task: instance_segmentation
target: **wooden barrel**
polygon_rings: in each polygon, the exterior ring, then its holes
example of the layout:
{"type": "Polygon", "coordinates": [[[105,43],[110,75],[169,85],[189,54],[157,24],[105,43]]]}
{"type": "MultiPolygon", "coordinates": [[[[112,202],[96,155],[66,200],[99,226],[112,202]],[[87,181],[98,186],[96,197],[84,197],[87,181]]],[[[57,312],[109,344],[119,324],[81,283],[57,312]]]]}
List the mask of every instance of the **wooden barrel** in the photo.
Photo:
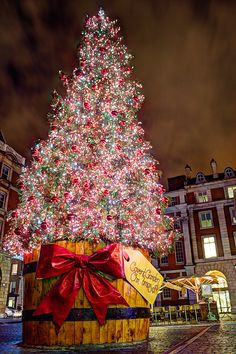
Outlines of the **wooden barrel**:
{"type": "MultiPolygon", "coordinates": [[[[139,342],[148,339],[150,315],[150,307],[147,301],[126,281],[119,279],[113,281],[112,285],[118,289],[129,305],[130,307],[119,305],[110,305],[107,314],[107,319],[105,325],[100,326],[82,288],[80,289],[73,307],[70,312],[66,320],[60,329],[59,333],[56,333],[55,326],[51,319],[50,314],[38,316],[32,316],[34,311],[50,289],[56,282],[59,277],[48,279],[35,279],[35,274],[39,253],[35,249],[31,254],[26,255],[24,261],[24,300],[23,323],[23,345],[38,346],[80,346],[94,344],[103,344],[139,342]]],[[[104,244],[96,246],[86,241],[82,241],[75,243],[67,241],[59,241],[55,244],[66,248],[75,253],[80,254],[90,255],[100,248],[104,247],[104,244]]],[[[149,257],[146,252],[145,256],[149,257]]]]}

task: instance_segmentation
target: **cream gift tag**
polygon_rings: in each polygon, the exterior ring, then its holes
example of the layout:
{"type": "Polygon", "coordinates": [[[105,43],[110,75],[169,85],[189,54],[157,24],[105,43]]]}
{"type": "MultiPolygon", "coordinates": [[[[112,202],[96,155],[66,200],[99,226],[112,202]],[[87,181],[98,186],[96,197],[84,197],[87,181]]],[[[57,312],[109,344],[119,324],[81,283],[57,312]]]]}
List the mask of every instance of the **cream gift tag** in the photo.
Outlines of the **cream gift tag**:
{"type": "Polygon", "coordinates": [[[150,304],[154,304],[159,290],[162,284],[163,280],[162,276],[155,268],[145,257],[142,253],[138,251],[131,248],[125,247],[124,250],[124,267],[126,279],[150,304]]]}

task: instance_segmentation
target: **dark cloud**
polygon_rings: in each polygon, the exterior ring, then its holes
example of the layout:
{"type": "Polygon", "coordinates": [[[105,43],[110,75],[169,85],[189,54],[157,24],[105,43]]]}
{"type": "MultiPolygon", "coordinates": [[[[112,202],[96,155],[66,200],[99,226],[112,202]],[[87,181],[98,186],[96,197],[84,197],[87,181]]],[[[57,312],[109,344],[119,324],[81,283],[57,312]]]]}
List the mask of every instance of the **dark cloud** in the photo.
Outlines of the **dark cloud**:
{"type": "Polygon", "coordinates": [[[81,1],[75,0],[9,1],[3,0],[1,5],[0,20],[0,48],[1,52],[0,67],[0,112],[1,126],[9,144],[21,153],[28,156],[29,149],[37,138],[44,139],[47,135],[47,125],[46,116],[49,109],[51,91],[55,88],[63,93],[58,77],[59,69],[69,73],[76,64],[76,50],[85,14],[94,15],[102,5],[111,18],[117,19],[129,51],[135,55],[134,64],[136,78],[143,83],[146,100],[138,117],[143,121],[147,137],[153,145],[153,152],[160,162],[165,176],[181,174],[186,163],[190,164],[195,172],[199,170],[209,173],[209,162],[213,156],[217,160],[219,171],[229,165],[236,168],[235,144],[236,140],[235,98],[236,90],[236,20],[236,1],[180,0],[106,0],[102,1],[92,0],[81,1]]]}

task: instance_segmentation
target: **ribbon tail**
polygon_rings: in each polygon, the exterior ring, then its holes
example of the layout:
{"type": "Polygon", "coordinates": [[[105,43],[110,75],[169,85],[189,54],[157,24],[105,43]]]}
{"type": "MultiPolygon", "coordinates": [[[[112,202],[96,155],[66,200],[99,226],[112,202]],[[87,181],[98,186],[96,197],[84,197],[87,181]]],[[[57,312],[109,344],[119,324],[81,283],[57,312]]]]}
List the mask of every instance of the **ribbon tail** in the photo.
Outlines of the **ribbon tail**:
{"type": "Polygon", "coordinates": [[[77,271],[72,271],[63,275],[56,283],[41,302],[36,310],[34,311],[33,316],[41,315],[45,314],[52,313],[52,319],[56,327],[57,331],[58,331],[66,319],[73,305],[75,300],[81,284],[78,280],[78,275],[77,271]]]}
{"type": "Polygon", "coordinates": [[[107,313],[107,309],[110,304],[119,304],[129,306],[125,299],[122,296],[116,288],[111,285],[112,284],[99,275],[90,271],[87,269],[85,272],[83,279],[83,288],[86,295],[96,315],[98,321],[100,325],[105,324],[106,315],[107,313]]]}

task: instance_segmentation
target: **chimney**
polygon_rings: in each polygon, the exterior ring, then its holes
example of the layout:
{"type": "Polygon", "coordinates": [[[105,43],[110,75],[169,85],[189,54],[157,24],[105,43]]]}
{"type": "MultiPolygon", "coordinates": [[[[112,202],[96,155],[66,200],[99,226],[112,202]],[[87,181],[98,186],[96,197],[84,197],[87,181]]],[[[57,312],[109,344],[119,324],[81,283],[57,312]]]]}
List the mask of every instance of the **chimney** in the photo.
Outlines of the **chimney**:
{"type": "Polygon", "coordinates": [[[218,178],[217,168],[217,164],[215,160],[212,158],[210,162],[211,167],[214,180],[216,178],[218,178]]]}
{"type": "Polygon", "coordinates": [[[192,174],[192,172],[191,167],[187,164],[186,163],[185,170],[185,174],[187,179],[190,179],[192,174]]]}

